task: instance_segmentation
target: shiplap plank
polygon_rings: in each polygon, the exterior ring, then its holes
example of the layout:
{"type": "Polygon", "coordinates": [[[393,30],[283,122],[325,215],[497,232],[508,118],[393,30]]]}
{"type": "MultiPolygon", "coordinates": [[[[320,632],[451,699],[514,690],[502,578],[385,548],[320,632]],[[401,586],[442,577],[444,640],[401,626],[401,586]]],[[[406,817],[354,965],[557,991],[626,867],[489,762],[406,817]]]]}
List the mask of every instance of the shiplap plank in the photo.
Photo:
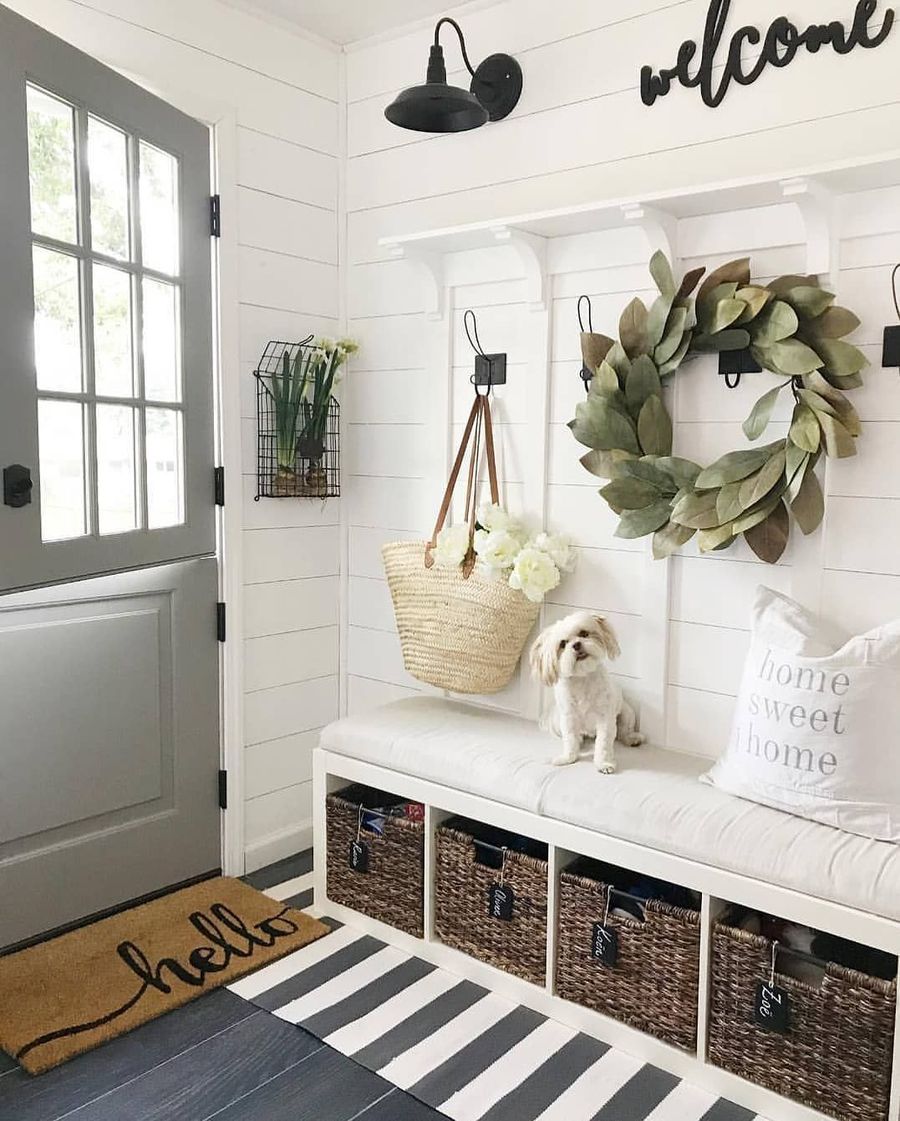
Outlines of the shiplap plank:
{"type": "Polygon", "coordinates": [[[348,677],[348,710],[351,715],[363,714],[385,704],[419,695],[420,690],[410,687],[399,686],[354,675],[348,677]]]}
{"type": "Polygon", "coordinates": [[[339,668],[337,625],[306,629],[247,639],[244,644],[244,688],[249,692],[336,674],[339,668]]]}
{"type": "Polygon", "coordinates": [[[336,210],[338,197],[338,161],[334,155],[313,150],[301,140],[297,142],[272,134],[272,130],[245,128],[238,129],[239,185],[277,197],[303,202],[331,211],[336,210]]]}
{"type": "Polygon", "coordinates": [[[312,753],[318,742],[320,729],[314,729],[303,733],[268,741],[245,748],[244,757],[245,779],[245,796],[248,800],[311,781],[312,775],[312,753]]]}
{"type": "Polygon", "coordinates": [[[707,756],[713,759],[718,758],[728,743],[736,701],[736,697],[700,690],[670,687],[667,692],[667,720],[666,745],[673,749],[707,756]]]}
{"type": "Polygon", "coordinates": [[[285,737],[324,726],[336,718],[338,710],[338,682],[335,676],[258,691],[247,695],[244,702],[245,744],[251,745],[285,737]]]}
{"type": "Polygon", "coordinates": [[[312,813],[312,782],[308,781],[248,799],[245,804],[245,842],[250,846],[271,836],[283,833],[311,819],[312,813]]]}
{"type": "Polygon", "coordinates": [[[337,575],[339,571],[339,527],[294,528],[244,531],[244,584],[276,582],[301,578],[337,575]]]}
{"type": "Polygon", "coordinates": [[[424,535],[413,532],[355,526],[351,526],[349,532],[349,559],[348,566],[350,575],[375,579],[384,579],[384,572],[381,550],[383,545],[396,541],[422,539],[424,535]]]}
{"type": "Polygon", "coordinates": [[[673,622],[669,629],[669,683],[673,685],[723,694],[737,694],[750,641],[749,633],[720,626],[692,623],[673,622]]]}
{"type": "Polygon", "coordinates": [[[349,604],[348,613],[350,624],[376,630],[392,631],[396,630],[392,602],[386,580],[351,576],[349,582],[349,604]]]}
{"type": "Polygon", "coordinates": [[[307,629],[337,625],[339,612],[339,578],[335,576],[293,580],[246,586],[244,590],[243,605],[243,623],[245,639],[249,639],[307,629]]]}
{"type": "Polygon", "coordinates": [[[239,242],[242,246],[272,251],[333,265],[337,265],[337,224],[332,212],[303,202],[282,198],[247,188],[240,188],[238,195],[238,228],[239,242]]]}
{"type": "Polygon", "coordinates": [[[338,283],[336,266],[259,249],[241,246],[238,253],[239,289],[241,302],[327,318],[338,315],[338,283]]]}

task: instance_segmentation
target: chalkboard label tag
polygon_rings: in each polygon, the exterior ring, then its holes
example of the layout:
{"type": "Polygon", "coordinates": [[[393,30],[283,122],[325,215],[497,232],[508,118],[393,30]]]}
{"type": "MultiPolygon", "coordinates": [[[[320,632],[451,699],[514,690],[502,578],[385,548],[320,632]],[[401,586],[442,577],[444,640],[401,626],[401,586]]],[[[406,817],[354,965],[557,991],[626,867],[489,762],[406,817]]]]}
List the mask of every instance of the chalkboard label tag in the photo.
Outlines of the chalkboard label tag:
{"type": "Polygon", "coordinates": [[[354,871],[361,874],[367,873],[369,869],[369,847],[365,842],[358,840],[351,841],[349,857],[349,867],[354,871]]]}
{"type": "Polygon", "coordinates": [[[618,936],[615,930],[599,922],[594,924],[592,938],[592,956],[599,961],[608,966],[613,966],[617,963],[618,955],[618,936]]]}
{"type": "Polygon", "coordinates": [[[790,1027],[790,996],[783,988],[763,982],[759,982],[756,987],[756,993],[754,1005],[754,1017],[756,1024],[765,1029],[782,1035],[788,1034],[790,1027]]]}
{"type": "Polygon", "coordinates": [[[494,884],[489,891],[489,913],[490,917],[507,922],[511,921],[513,917],[514,895],[512,888],[508,885],[494,884]]]}

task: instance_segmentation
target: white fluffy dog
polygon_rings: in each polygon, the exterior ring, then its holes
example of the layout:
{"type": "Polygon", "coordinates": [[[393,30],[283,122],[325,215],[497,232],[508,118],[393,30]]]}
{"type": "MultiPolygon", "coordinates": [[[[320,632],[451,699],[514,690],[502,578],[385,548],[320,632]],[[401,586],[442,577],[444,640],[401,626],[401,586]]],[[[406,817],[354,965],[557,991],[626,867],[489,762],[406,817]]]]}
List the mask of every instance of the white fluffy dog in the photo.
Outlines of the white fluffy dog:
{"type": "Polygon", "coordinates": [[[636,748],[647,739],[636,730],[636,714],[608,674],[604,660],[619,657],[620,648],[614,632],[604,616],[583,611],[577,612],[546,628],[539,636],[530,652],[532,671],[544,685],[553,687],[555,705],[547,723],[549,730],[563,740],[563,754],[552,761],[557,765],[571,764],[578,759],[583,738],[595,737],[594,762],[600,773],[610,774],[616,771],[614,747],[617,738],[626,745],[636,748]]]}

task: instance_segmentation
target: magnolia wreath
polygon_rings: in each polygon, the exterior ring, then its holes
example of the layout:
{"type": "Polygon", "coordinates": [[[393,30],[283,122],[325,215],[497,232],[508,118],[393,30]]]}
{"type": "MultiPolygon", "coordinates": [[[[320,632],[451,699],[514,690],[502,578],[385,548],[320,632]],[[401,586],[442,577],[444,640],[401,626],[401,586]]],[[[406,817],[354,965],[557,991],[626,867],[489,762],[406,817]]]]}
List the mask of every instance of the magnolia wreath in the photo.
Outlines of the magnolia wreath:
{"type": "Polygon", "coordinates": [[[678,285],[665,254],[657,252],[649,268],[660,295],[649,309],[635,298],[621,316],[618,341],[596,333],[582,334],[583,361],[593,376],[586,396],[569,426],[577,440],[591,450],[580,460],[589,473],[610,481],[599,492],[620,519],[615,535],[629,540],[653,535],[653,553],[659,560],[670,555],[696,536],[701,552],[727,549],[742,535],[760,560],[775,564],[788,544],[792,519],[807,536],[817,530],[824,516],[824,495],[815,468],[822,455],[842,458],[855,455],[861,421],[844,391],[860,387],[867,360],[860,350],[843,339],[859,326],[857,315],[837,305],[815,276],[787,275],[765,285],[751,282],[749,257],[731,262],[712,272],[693,295],[707,270],[692,269],[678,285]],[[698,355],[748,349],[759,366],[784,379],[760,398],[742,427],[749,441],[758,441],[768,426],[780,394],[788,390],[795,401],[788,437],[764,445],[730,452],[708,467],[672,455],[673,427],[662,390],[688,360],[698,355]]]}

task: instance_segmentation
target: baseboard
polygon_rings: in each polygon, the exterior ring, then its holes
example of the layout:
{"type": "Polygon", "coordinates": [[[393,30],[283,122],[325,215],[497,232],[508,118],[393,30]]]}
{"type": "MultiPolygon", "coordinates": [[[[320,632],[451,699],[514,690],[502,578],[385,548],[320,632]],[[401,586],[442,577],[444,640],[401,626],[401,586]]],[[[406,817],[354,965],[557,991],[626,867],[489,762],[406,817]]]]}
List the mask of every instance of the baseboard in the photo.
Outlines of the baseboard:
{"type": "Polygon", "coordinates": [[[245,872],[250,873],[306,850],[312,846],[313,838],[313,825],[311,819],[286,829],[266,836],[245,846],[245,872]]]}

